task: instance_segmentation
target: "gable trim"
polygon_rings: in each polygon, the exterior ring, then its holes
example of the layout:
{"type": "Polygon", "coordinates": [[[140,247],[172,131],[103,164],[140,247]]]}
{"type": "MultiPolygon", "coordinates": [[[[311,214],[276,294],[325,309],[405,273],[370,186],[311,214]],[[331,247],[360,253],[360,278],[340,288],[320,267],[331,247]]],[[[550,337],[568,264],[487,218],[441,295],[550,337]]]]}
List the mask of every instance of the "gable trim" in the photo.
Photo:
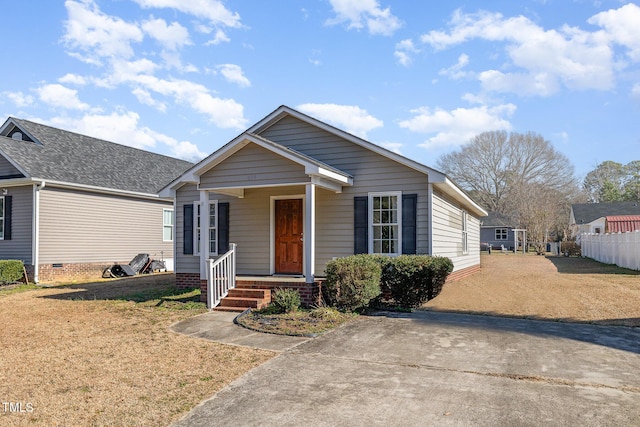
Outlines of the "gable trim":
{"type": "Polygon", "coordinates": [[[0,135],[7,137],[7,130],[12,126],[16,127],[21,132],[26,135],[32,140],[34,144],[43,145],[41,141],[32,134],[24,129],[24,128],[17,123],[13,117],[9,117],[0,128],[0,135]]]}

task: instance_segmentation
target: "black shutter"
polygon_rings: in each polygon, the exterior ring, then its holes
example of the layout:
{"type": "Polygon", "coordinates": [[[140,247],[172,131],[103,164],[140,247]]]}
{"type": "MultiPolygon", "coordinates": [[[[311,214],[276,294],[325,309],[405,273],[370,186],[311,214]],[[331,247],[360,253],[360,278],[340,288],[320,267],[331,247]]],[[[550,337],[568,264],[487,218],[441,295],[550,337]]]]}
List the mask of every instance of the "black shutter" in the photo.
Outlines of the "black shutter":
{"type": "Polygon", "coordinates": [[[188,254],[192,255],[194,252],[194,232],[193,228],[194,224],[194,204],[185,204],[183,207],[183,212],[184,216],[183,221],[183,254],[188,254]]]}
{"type": "Polygon", "coordinates": [[[417,194],[402,194],[402,254],[416,254],[417,250],[417,194]]]}
{"type": "Polygon", "coordinates": [[[354,198],[354,254],[364,254],[368,253],[368,200],[368,196],[359,196],[354,198]]]}
{"type": "Polygon", "coordinates": [[[229,250],[229,203],[225,202],[221,203],[219,201],[218,206],[218,254],[221,255],[225,253],[229,250]]]}
{"type": "Polygon", "coordinates": [[[4,240],[11,240],[12,235],[11,231],[12,213],[12,196],[4,196],[4,240]]]}

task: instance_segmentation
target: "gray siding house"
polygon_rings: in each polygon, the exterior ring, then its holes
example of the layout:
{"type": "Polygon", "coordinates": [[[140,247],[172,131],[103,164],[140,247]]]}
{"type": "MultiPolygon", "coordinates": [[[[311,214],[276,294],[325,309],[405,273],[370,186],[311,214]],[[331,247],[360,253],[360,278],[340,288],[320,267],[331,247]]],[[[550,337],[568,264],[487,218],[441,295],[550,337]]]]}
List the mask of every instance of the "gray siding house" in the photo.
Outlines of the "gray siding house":
{"type": "Polygon", "coordinates": [[[481,218],[480,239],[483,249],[490,247],[494,250],[501,250],[502,247],[509,250],[514,251],[515,241],[514,228],[506,217],[496,212],[489,212],[488,216],[481,218]]]}
{"type": "Polygon", "coordinates": [[[188,162],[58,129],[29,121],[10,117],[0,128],[0,259],[18,259],[24,262],[31,280],[42,282],[99,276],[106,267],[114,263],[128,263],[137,253],[148,253],[156,259],[165,259],[168,268],[173,268],[173,201],[158,197],[157,191],[194,164],[188,162]]]}
{"type": "Polygon", "coordinates": [[[487,213],[442,173],[322,122],[286,106],[281,106],[237,137],[192,167],[162,190],[159,195],[175,200],[176,222],[176,281],[181,286],[201,286],[205,300],[207,272],[206,260],[225,254],[231,241],[236,244],[237,275],[268,277],[272,287],[285,286],[295,279],[304,301],[313,302],[318,278],[323,276],[326,263],[335,258],[360,253],[378,253],[392,256],[402,254],[429,254],[445,256],[454,260],[454,278],[476,271],[480,263],[480,217],[487,213]]]}

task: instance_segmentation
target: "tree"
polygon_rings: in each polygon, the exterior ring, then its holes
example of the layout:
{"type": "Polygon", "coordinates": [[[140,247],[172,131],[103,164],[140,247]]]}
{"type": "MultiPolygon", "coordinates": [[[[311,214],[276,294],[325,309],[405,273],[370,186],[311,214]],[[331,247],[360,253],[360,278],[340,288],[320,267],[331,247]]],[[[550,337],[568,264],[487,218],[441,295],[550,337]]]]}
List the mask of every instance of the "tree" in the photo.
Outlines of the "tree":
{"type": "Polygon", "coordinates": [[[561,192],[576,185],[573,166],[565,156],[554,149],[551,143],[538,134],[531,132],[521,134],[513,132],[509,134],[504,131],[492,131],[479,134],[460,150],[443,156],[437,162],[437,166],[477,199],[487,210],[499,212],[509,217],[509,209],[515,209],[508,201],[513,192],[530,184],[540,184],[540,186],[561,192]]]}
{"type": "Polygon", "coordinates": [[[625,165],[612,161],[604,161],[598,165],[595,169],[587,174],[583,182],[583,186],[591,201],[595,203],[602,202],[609,202],[622,201],[624,190],[624,185],[626,174],[625,165]]]}

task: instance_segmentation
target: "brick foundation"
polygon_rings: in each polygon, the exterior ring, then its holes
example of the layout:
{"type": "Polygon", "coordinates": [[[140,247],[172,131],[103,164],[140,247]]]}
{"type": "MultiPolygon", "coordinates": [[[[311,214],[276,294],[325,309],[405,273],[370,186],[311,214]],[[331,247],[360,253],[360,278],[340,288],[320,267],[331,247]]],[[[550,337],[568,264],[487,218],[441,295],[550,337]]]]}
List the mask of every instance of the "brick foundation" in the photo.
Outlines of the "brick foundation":
{"type": "Polygon", "coordinates": [[[480,271],[481,268],[479,264],[460,270],[456,271],[452,273],[447,277],[446,282],[451,282],[456,281],[474,274],[480,271]]]}
{"type": "MultiPolygon", "coordinates": [[[[115,263],[100,262],[102,263],[72,263],[50,264],[40,264],[38,270],[39,282],[43,283],[52,282],[68,282],[77,280],[98,279],[102,278],[103,271],[115,263]]],[[[28,269],[29,279],[33,282],[33,266],[27,266],[32,268],[28,269]]],[[[119,264],[128,264],[127,260],[119,264]]]]}

